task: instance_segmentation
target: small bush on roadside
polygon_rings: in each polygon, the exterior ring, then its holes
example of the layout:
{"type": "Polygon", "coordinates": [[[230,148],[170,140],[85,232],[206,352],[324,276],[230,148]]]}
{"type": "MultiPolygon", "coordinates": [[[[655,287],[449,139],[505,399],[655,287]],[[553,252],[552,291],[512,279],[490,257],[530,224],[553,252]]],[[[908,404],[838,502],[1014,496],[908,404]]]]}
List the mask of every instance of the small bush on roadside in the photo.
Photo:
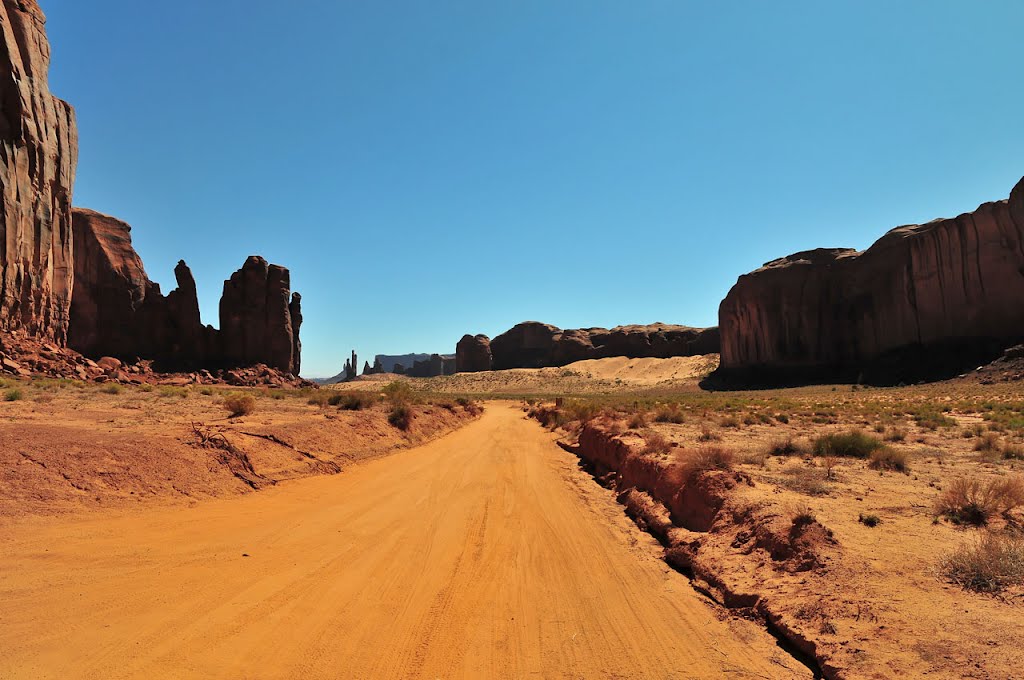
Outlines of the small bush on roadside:
{"type": "Polygon", "coordinates": [[[645,412],[639,411],[630,416],[628,423],[628,429],[644,429],[648,424],[645,412]]]}
{"type": "Polygon", "coordinates": [[[253,413],[256,408],[256,400],[252,395],[239,393],[233,393],[225,396],[223,400],[223,406],[229,413],[229,417],[235,418],[253,413]]]}
{"type": "Polygon", "coordinates": [[[25,397],[22,390],[18,388],[13,388],[6,391],[4,395],[4,400],[8,402],[20,401],[25,397]]]}
{"type": "Polygon", "coordinates": [[[667,453],[672,447],[671,443],[665,436],[658,432],[652,430],[648,430],[643,433],[645,444],[644,453],[653,454],[667,453]]]}
{"type": "Polygon", "coordinates": [[[123,390],[122,386],[116,383],[108,383],[101,388],[101,392],[106,394],[115,395],[120,394],[123,390]]]}
{"type": "Polygon", "coordinates": [[[1024,477],[1017,475],[986,480],[970,477],[963,477],[955,479],[949,484],[937,502],[936,508],[938,513],[945,516],[955,523],[979,526],[987,524],[989,520],[999,513],[1006,514],[1024,504],[1024,477]]]}
{"type": "Polygon", "coordinates": [[[964,588],[982,592],[998,592],[1008,587],[1024,585],[1024,537],[986,532],[980,538],[959,547],[941,561],[940,568],[946,578],[964,588]]]}
{"type": "Polygon", "coordinates": [[[859,516],[858,521],[868,527],[872,528],[876,526],[881,523],[881,519],[877,515],[871,514],[865,514],[861,513],[859,516]]]}
{"type": "Polygon", "coordinates": [[[388,422],[393,426],[403,431],[408,431],[411,426],[413,415],[411,407],[407,404],[402,403],[393,405],[388,416],[388,422]]]}
{"type": "Polygon", "coordinates": [[[851,430],[845,433],[828,434],[815,439],[813,445],[813,452],[815,456],[833,455],[840,457],[866,458],[884,446],[880,440],[867,434],[860,430],[851,430]]]}
{"type": "Polygon", "coordinates": [[[888,447],[883,447],[874,451],[870,454],[868,466],[872,469],[881,470],[890,470],[906,473],[909,469],[909,456],[906,452],[888,447]]]}
{"type": "Polygon", "coordinates": [[[328,404],[331,397],[326,391],[317,391],[310,396],[307,401],[307,405],[316,406],[320,408],[325,408],[328,404]]]}
{"type": "Polygon", "coordinates": [[[399,381],[394,381],[385,386],[382,391],[388,401],[392,406],[401,405],[407,405],[413,401],[413,391],[411,387],[407,382],[399,381]]]}
{"type": "Polygon", "coordinates": [[[689,450],[677,454],[677,458],[682,465],[685,479],[689,479],[713,470],[731,470],[735,463],[736,456],[732,450],[721,446],[705,446],[694,450],[689,450]]]}

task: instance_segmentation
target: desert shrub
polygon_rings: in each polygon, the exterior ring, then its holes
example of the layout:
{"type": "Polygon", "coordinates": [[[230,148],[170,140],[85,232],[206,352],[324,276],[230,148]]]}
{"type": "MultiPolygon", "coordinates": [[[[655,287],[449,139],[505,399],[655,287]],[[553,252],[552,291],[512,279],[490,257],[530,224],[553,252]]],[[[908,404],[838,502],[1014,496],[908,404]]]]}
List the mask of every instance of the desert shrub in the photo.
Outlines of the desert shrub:
{"type": "Polygon", "coordinates": [[[672,447],[671,443],[665,436],[658,432],[651,430],[643,432],[643,436],[645,444],[644,453],[651,454],[667,453],[672,447]]]}
{"type": "Polygon", "coordinates": [[[907,431],[904,429],[895,427],[886,432],[884,439],[890,442],[904,442],[907,436],[907,431]]]}
{"type": "Polygon", "coordinates": [[[267,394],[270,398],[276,400],[284,400],[288,394],[284,390],[278,389],[270,389],[267,394]]]}
{"type": "Polygon", "coordinates": [[[661,423],[667,423],[682,424],[685,419],[679,404],[667,404],[659,407],[655,415],[655,421],[661,423]]]}
{"type": "Polygon", "coordinates": [[[602,410],[599,404],[592,401],[579,399],[573,399],[564,402],[562,408],[567,415],[569,421],[578,421],[584,423],[598,416],[602,410]]]}
{"type": "Polygon", "coordinates": [[[393,426],[404,431],[408,431],[411,426],[413,415],[411,407],[407,404],[403,403],[398,403],[393,405],[388,415],[388,422],[393,426]]]}
{"type": "Polygon", "coordinates": [[[781,414],[776,414],[775,419],[780,423],[784,424],[788,424],[790,420],[788,415],[780,413],[781,414]]]}
{"type": "Polygon", "coordinates": [[[341,404],[344,398],[344,395],[336,392],[336,393],[329,396],[327,400],[328,405],[337,407],[341,404]]]}
{"type": "Polygon", "coordinates": [[[628,423],[628,429],[642,429],[648,426],[646,415],[643,411],[638,411],[630,416],[628,423]]]}
{"type": "Polygon", "coordinates": [[[208,386],[203,386],[199,391],[201,395],[206,396],[212,396],[216,393],[213,388],[208,386]]]}
{"type": "Polygon", "coordinates": [[[941,571],[950,581],[968,589],[984,592],[998,592],[1005,588],[1024,584],[1024,537],[986,532],[975,541],[964,544],[942,559],[940,566],[941,571]]]}
{"type": "Polygon", "coordinates": [[[741,422],[737,416],[733,415],[729,415],[722,418],[719,422],[719,426],[723,428],[738,428],[741,426],[741,422]]]}
{"type": "Polygon", "coordinates": [[[1003,458],[1009,460],[1020,460],[1024,459],[1024,445],[1013,443],[1007,443],[1003,445],[1002,454],[1003,458]]]}
{"type": "Polygon", "coordinates": [[[792,437],[783,437],[772,440],[769,444],[767,451],[769,455],[778,456],[784,456],[793,455],[801,453],[801,448],[792,437]]]}
{"type": "Polygon", "coordinates": [[[312,394],[307,401],[307,405],[316,406],[320,408],[325,408],[328,404],[331,397],[326,391],[319,391],[312,394]]]}
{"type": "Polygon", "coordinates": [[[986,480],[970,477],[963,477],[952,480],[938,500],[936,506],[938,513],[945,516],[955,523],[980,526],[988,523],[991,518],[1000,513],[1006,514],[1024,504],[1024,477],[1017,475],[986,480]]]}
{"type": "Polygon", "coordinates": [[[975,443],[973,448],[975,452],[988,453],[993,453],[999,450],[1001,441],[998,433],[989,431],[983,434],[975,443]]]}
{"type": "Polygon", "coordinates": [[[377,396],[366,392],[347,392],[342,395],[336,405],[341,410],[357,411],[372,407],[377,400],[377,396]]]}
{"type": "Polygon", "coordinates": [[[713,470],[729,470],[733,468],[736,456],[732,450],[721,446],[706,446],[693,450],[689,450],[676,455],[682,465],[685,478],[689,479],[713,470]]]}
{"type": "Polygon", "coordinates": [[[108,383],[101,388],[101,392],[112,395],[116,395],[121,393],[123,389],[120,384],[114,383],[108,383]]]}
{"type": "Polygon", "coordinates": [[[961,436],[966,439],[983,436],[984,431],[984,427],[980,424],[975,424],[975,425],[964,428],[961,433],[961,436]]]}
{"type": "Polygon", "coordinates": [[[722,436],[710,428],[706,423],[701,426],[700,432],[697,438],[699,442],[703,442],[720,441],[722,436]]]}
{"type": "Polygon", "coordinates": [[[867,514],[861,513],[858,518],[858,521],[868,527],[872,528],[876,526],[881,523],[881,519],[877,515],[871,514],[867,514]]]}
{"type": "Polygon", "coordinates": [[[160,388],[159,396],[163,398],[171,398],[175,397],[184,398],[188,396],[188,391],[185,387],[165,386],[160,388]]]}
{"type": "Polygon", "coordinates": [[[867,458],[872,453],[883,447],[882,442],[876,438],[869,435],[860,430],[851,430],[845,433],[839,433],[824,435],[814,440],[813,445],[813,453],[817,456],[831,455],[841,457],[867,458]]]}
{"type": "Polygon", "coordinates": [[[780,485],[789,490],[806,495],[817,496],[829,494],[830,488],[826,481],[826,474],[823,470],[803,464],[795,462],[782,469],[782,476],[776,480],[780,485]]]}
{"type": "Polygon", "coordinates": [[[233,418],[251,414],[256,410],[256,400],[252,395],[240,393],[233,393],[225,396],[223,400],[223,406],[229,412],[229,416],[233,418]]]}
{"type": "Polygon", "coordinates": [[[930,405],[925,405],[911,411],[911,415],[919,426],[933,431],[941,427],[945,428],[949,427],[953,427],[957,425],[957,421],[945,415],[942,411],[935,407],[930,405]]]}
{"type": "Polygon", "coordinates": [[[870,453],[868,466],[873,469],[882,470],[892,470],[906,473],[909,469],[909,456],[906,452],[888,447],[882,447],[870,453]]]}
{"type": "MultiPolygon", "coordinates": [[[[461,396],[456,398],[456,403],[463,408],[467,408],[474,405],[474,403],[471,399],[461,396]]],[[[531,406],[538,402],[536,399],[527,399],[527,403],[531,405],[531,406]]]]}
{"type": "Polygon", "coordinates": [[[25,397],[22,390],[18,388],[13,388],[7,390],[4,395],[4,400],[8,402],[20,401],[25,397]]]}
{"type": "Polygon", "coordinates": [[[153,392],[155,388],[152,384],[146,383],[139,386],[140,391],[145,393],[149,393],[153,392]]]}
{"type": "Polygon", "coordinates": [[[407,405],[413,401],[413,391],[411,387],[407,382],[399,381],[394,381],[385,386],[382,391],[388,401],[392,406],[407,405]]]}

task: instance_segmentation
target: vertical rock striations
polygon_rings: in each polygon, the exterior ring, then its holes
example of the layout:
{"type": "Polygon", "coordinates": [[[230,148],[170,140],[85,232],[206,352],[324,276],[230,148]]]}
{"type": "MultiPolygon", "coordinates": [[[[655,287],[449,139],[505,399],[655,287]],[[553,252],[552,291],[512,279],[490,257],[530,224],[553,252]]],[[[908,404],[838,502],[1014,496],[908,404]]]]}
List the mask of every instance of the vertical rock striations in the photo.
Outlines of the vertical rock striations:
{"type": "Polygon", "coordinates": [[[0,7],[0,186],[3,197],[0,219],[0,330],[23,329],[34,335],[63,343],[66,339],[73,282],[71,203],[77,155],[77,135],[73,108],[50,94],[48,84],[50,50],[45,31],[45,17],[35,0],[2,0],[0,7]]]}
{"type": "Polygon", "coordinates": [[[1024,201],[1024,180],[1013,189],[1009,200],[983,204],[976,211],[953,218],[893,229],[862,253],[847,249],[824,249],[799,253],[774,261],[740,278],[721,305],[722,374],[758,381],[833,379],[890,382],[949,375],[995,357],[1002,349],[1024,337],[1024,201]]]}
{"type": "Polygon", "coordinates": [[[262,257],[250,256],[241,268],[226,281],[220,304],[221,341],[223,358],[228,364],[245,365],[260,363],[294,374],[298,371],[300,365],[299,348],[296,341],[301,320],[300,297],[291,295],[289,272],[285,267],[270,264],[262,257]]]}

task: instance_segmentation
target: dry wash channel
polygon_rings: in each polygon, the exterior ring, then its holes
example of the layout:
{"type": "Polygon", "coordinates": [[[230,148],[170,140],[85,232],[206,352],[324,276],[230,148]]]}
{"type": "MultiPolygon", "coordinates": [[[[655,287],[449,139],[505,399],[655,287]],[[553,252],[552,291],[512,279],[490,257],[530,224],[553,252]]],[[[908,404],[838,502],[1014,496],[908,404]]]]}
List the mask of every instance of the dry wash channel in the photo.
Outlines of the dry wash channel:
{"type": "Polygon", "coordinates": [[[0,533],[0,678],[244,677],[249,678],[582,678],[784,678],[809,676],[755,624],[723,615],[700,598],[683,578],[659,560],[651,539],[625,518],[621,510],[540,427],[510,407],[492,404],[481,419],[435,442],[360,466],[338,476],[303,479],[245,497],[202,502],[191,508],[152,508],[136,514],[108,511],[69,518],[27,518],[8,523],[0,533]]]}

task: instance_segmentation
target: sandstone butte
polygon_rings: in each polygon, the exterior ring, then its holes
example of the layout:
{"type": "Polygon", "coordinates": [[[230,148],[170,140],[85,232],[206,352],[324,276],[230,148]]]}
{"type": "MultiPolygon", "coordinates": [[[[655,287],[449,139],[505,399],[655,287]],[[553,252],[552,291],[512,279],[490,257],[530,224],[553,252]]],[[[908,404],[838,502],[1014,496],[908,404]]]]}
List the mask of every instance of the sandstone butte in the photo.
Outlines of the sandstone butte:
{"type": "Polygon", "coordinates": [[[558,367],[582,360],[621,356],[636,358],[663,358],[709,354],[719,352],[718,328],[701,329],[667,324],[635,325],[622,326],[611,329],[595,328],[563,330],[551,325],[528,320],[489,341],[485,335],[464,336],[456,347],[456,359],[459,372],[471,372],[494,369],[558,367]]]}
{"type": "Polygon", "coordinates": [[[128,224],[93,211],[72,208],[73,183],[77,161],[77,137],[73,107],[49,94],[48,80],[50,49],[45,30],[45,17],[35,0],[3,0],[0,6],[2,45],[0,68],[0,188],[4,193],[0,226],[0,331],[18,331],[76,349],[86,355],[152,359],[164,370],[189,370],[262,364],[297,376],[300,365],[300,295],[291,293],[288,270],[254,255],[225,283],[220,308],[221,331],[201,324],[194,277],[183,261],[174,269],[178,287],[163,297],[157,284],[150,281],[132,244],[128,224]]]}
{"type": "Polygon", "coordinates": [[[757,270],[741,277],[720,305],[721,374],[774,381],[789,379],[897,381],[947,376],[992,360],[1024,334],[1024,201],[1024,179],[1012,191],[1008,200],[985,203],[976,210],[953,218],[894,228],[863,252],[847,249],[818,249],[771,261],[757,270]]]}

